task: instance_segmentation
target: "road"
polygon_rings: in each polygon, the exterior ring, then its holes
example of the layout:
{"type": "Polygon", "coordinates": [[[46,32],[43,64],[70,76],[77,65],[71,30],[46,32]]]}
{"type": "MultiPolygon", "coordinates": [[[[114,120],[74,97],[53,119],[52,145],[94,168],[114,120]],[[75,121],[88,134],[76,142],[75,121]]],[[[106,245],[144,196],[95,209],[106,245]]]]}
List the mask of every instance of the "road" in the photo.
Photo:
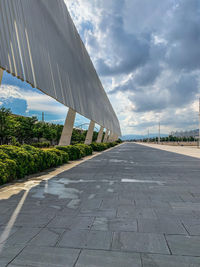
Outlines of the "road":
{"type": "Polygon", "coordinates": [[[0,266],[12,266],[57,267],[61,266],[90,267],[172,267],[200,266],[200,163],[199,159],[131,143],[127,143],[99,155],[49,179],[40,181],[32,179],[21,185],[8,187],[13,193],[9,198],[5,198],[7,187],[2,188],[0,192],[0,266]]]}

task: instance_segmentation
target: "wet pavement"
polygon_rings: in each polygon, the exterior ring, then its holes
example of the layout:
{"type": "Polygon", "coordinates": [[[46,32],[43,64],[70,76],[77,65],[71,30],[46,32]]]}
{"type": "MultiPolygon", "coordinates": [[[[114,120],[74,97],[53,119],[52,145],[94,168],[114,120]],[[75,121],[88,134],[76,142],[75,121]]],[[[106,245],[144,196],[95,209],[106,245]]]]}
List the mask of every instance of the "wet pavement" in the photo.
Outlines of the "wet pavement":
{"type": "Polygon", "coordinates": [[[91,267],[149,267],[173,267],[200,266],[200,163],[198,159],[135,144],[129,143],[114,148],[64,172],[48,176],[44,179],[33,179],[20,184],[5,187],[0,190],[0,266],[11,266],[53,267],[58,266],[91,267]]]}

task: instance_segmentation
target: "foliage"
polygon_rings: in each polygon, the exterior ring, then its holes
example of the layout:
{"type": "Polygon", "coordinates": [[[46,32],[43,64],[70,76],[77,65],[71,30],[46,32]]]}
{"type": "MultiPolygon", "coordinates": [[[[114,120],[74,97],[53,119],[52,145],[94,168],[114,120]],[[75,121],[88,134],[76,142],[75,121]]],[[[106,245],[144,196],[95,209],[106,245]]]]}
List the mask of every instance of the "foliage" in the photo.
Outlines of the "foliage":
{"type": "MultiPolygon", "coordinates": [[[[34,144],[35,147],[46,147],[46,140],[51,145],[58,144],[63,129],[63,125],[56,124],[38,121],[36,117],[31,117],[17,116],[12,114],[10,109],[2,108],[0,110],[0,144],[10,144],[14,145],[25,144],[34,144]],[[35,144],[40,143],[37,145],[35,144]]],[[[86,130],[82,130],[74,128],[72,133],[71,144],[77,144],[84,143],[87,132],[86,130]]],[[[96,141],[98,133],[94,131],[93,138],[93,142],[96,141]]]]}
{"type": "Polygon", "coordinates": [[[110,143],[92,143],[90,146],[92,147],[93,151],[102,151],[115,146],[119,143],[117,142],[112,142],[110,143]]]}
{"type": "Polygon", "coordinates": [[[93,151],[102,151],[108,148],[108,145],[105,143],[92,143],[90,146],[92,147],[93,151]]]}
{"type": "MultiPolygon", "coordinates": [[[[182,136],[184,137],[179,137],[171,135],[170,135],[166,137],[160,137],[160,141],[163,142],[193,142],[197,140],[192,136],[186,137],[182,136]]],[[[158,142],[158,137],[153,137],[155,138],[146,138],[142,140],[135,140],[138,141],[149,142],[147,141],[154,143],[154,142],[158,142]]]]}
{"type": "Polygon", "coordinates": [[[61,146],[57,146],[56,149],[61,150],[67,152],[69,156],[69,160],[73,160],[80,159],[80,158],[85,156],[93,154],[92,153],[92,148],[90,146],[83,144],[75,144],[77,145],[61,146]]]}
{"type": "Polygon", "coordinates": [[[39,142],[37,143],[32,143],[31,146],[33,146],[37,148],[49,148],[50,147],[50,143],[48,142],[39,142]]]}
{"type": "Polygon", "coordinates": [[[55,167],[68,162],[69,158],[68,154],[66,152],[55,149],[42,150],[38,148],[33,147],[29,145],[24,145],[20,147],[8,145],[2,145],[0,148],[0,183],[2,184],[6,182],[9,182],[13,180],[22,178],[27,175],[35,173],[46,169],[51,167],[55,167]]]}
{"type": "Polygon", "coordinates": [[[92,154],[92,149],[89,145],[81,144],[77,144],[73,146],[77,148],[78,148],[80,152],[80,158],[83,157],[87,156],[92,154]]]}
{"type": "Polygon", "coordinates": [[[3,107],[1,108],[0,109],[0,145],[3,144],[8,141],[11,137],[13,133],[13,125],[12,120],[11,113],[10,109],[6,109],[3,107]]]}

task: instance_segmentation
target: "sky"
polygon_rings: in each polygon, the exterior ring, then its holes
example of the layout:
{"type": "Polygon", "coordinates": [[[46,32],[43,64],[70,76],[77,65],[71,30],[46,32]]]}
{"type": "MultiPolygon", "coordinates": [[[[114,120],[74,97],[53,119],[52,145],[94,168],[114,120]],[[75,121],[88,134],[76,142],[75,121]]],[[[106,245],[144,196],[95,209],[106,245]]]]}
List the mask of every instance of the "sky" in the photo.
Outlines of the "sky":
{"type": "MultiPolygon", "coordinates": [[[[86,47],[119,119],[123,134],[146,134],[148,130],[152,133],[158,132],[158,124],[160,120],[162,133],[169,133],[176,130],[183,130],[196,129],[198,125],[198,101],[200,93],[200,0],[194,0],[92,0],[65,0],[73,20],[86,47]]],[[[41,119],[41,112],[45,111],[45,119],[54,122],[63,123],[67,112],[67,108],[36,90],[5,73],[3,80],[3,84],[0,89],[0,104],[12,108],[13,112],[25,115],[36,115],[41,119]]],[[[77,116],[76,125],[89,121],[81,116],[77,116]]]]}

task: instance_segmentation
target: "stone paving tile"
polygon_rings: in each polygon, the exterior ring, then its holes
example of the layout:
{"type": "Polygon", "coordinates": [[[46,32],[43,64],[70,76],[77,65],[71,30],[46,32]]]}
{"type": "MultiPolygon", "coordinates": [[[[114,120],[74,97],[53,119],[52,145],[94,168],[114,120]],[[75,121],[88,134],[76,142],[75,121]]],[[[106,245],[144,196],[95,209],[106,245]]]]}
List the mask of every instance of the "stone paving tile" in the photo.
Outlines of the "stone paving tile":
{"type": "Polygon", "coordinates": [[[58,245],[60,247],[64,247],[81,248],[100,249],[108,250],[111,246],[112,234],[111,232],[101,231],[97,231],[77,230],[70,230],[65,232],[61,239],[61,240],[58,245]]]}
{"type": "Polygon", "coordinates": [[[65,230],[66,229],[56,228],[45,228],[41,230],[39,234],[34,237],[29,243],[29,245],[34,246],[49,246],[47,247],[55,246],[61,237],[65,230]]]}
{"type": "Polygon", "coordinates": [[[95,218],[92,228],[92,230],[107,231],[111,231],[115,232],[119,231],[131,231],[136,232],[137,230],[137,220],[124,218],[118,218],[110,219],[103,217],[99,217],[95,218]]]}
{"type": "Polygon", "coordinates": [[[181,222],[175,219],[170,218],[154,219],[147,219],[139,218],[138,220],[138,224],[139,232],[150,233],[177,234],[187,234],[187,232],[181,223],[181,222]]]}
{"type": "Polygon", "coordinates": [[[93,223],[94,219],[94,217],[84,217],[78,216],[74,217],[66,216],[58,216],[54,218],[48,226],[49,227],[59,228],[72,229],[70,228],[77,229],[81,229],[86,230],[90,229],[93,223]]]}
{"type": "Polygon", "coordinates": [[[43,227],[48,224],[55,215],[45,215],[40,214],[40,216],[30,216],[30,214],[19,214],[14,224],[16,226],[39,227],[43,227]]]}
{"type": "Polygon", "coordinates": [[[115,209],[109,209],[103,210],[99,209],[97,210],[89,210],[85,211],[83,210],[81,211],[79,216],[95,217],[103,217],[112,218],[116,217],[116,214],[117,210],[115,209]]]}
{"type": "Polygon", "coordinates": [[[102,199],[98,199],[94,198],[96,199],[88,199],[84,201],[83,202],[81,205],[82,208],[81,209],[83,212],[86,211],[93,209],[97,209],[100,208],[102,201],[102,199]]]}
{"type": "Polygon", "coordinates": [[[198,219],[185,219],[185,220],[183,219],[182,221],[185,227],[191,236],[192,235],[200,235],[200,220],[198,219]]]}
{"type": "Polygon", "coordinates": [[[7,266],[8,263],[13,260],[15,256],[19,254],[19,252],[25,247],[21,246],[12,247],[7,246],[3,246],[3,248],[0,244],[0,266],[2,267],[7,266]]]}
{"type": "Polygon", "coordinates": [[[115,232],[113,238],[112,249],[115,250],[127,251],[140,252],[158,253],[165,254],[170,254],[169,250],[168,249],[167,244],[165,240],[164,235],[159,234],[145,233],[124,232],[118,233],[115,232]]]}
{"type": "Polygon", "coordinates": [[[135,208],[135,206],[133,205],[120,205],[117,211],[117,215],[118,217],[135,218],[149,218],[156,219],[157,217],[153,209],[151,208],[135,208]]]}
{"type": "Polygon", "coordinates": [[[142,267],[140,255],[135,253],[127,253],[108,251],[102,251],[86,250],[84,249],[81,253],[79,258],[75,266],[76,267],[127,267],[142,267]]]}
{"type": "Polygon", "coordinates": [[[21,245],[25,245],[35,236],[41,231],[41,228],[35,228],[25,227],[21,227],[5,242],[7,246],[8,245],[11,246],[21,245]]]}
{"type": "Polygon", "coordinates": [[[172,254],[178,255],[193,256],[200,256],[200,236],[191,236],[173,235],[166,235],[166,238],[172,254]]]}
{"type": "Polygon", "coordinates": [[[170,202],[171,207],[172,205],[173,210],[178,211],[191,211],[189,210],[196,211],[200,211],[200,203],[186,202],[170,202]]]}
{"type": "Polygon", "coordinates": [[[1,226],[0,229],[0,244],[4,242],[15,233],[20,229],[17,227],[9,227],[1,226]]]}
{"type": "Polygon", "coordinates": [[[136,207],[139,208],[157,208],[155,207],[164,208],[162,207],[166,208],[171,206],[170,205],[168,202],[161,201],[159,200],[160,201],[150,200],[137,200],[136,198],[135,203],[136,207]]]}
{"type": "Polygon", "coordinates": [[[57,248],[47,247],[34,247],[28,246],[19,254],[9,266],[24,266],[45,267],[73,267],[77,259],[80,252],[80,250],[76,249],[57,248]]]}
{"type": "Polygon", "coordinates": [[[155,213],[158,218],[161,219],[166,217],[171,218],[183,220],[186,219],[191,219],[200,218],[199,216],[198,218],[198,214],[196,214],[191,210],[174,211],[172,208],[154,208],[155,213]]]}
{"type": "Polygon", "coordinates": [[[149,254],[142,254],[142,266],[145,267],[199,267],[200,265],[200,257],[193,257],[181,256],[167,255],[149,254]]]}
{"type": "Polygon", "coordinates": [[[67,230],[68,226],[69,225],[71,224],[71,219],[74,218],[69,215],[57,215],[59,216],[55,216],[48,225],[48,227],[57,228],[66,228],[67,230]]]}

